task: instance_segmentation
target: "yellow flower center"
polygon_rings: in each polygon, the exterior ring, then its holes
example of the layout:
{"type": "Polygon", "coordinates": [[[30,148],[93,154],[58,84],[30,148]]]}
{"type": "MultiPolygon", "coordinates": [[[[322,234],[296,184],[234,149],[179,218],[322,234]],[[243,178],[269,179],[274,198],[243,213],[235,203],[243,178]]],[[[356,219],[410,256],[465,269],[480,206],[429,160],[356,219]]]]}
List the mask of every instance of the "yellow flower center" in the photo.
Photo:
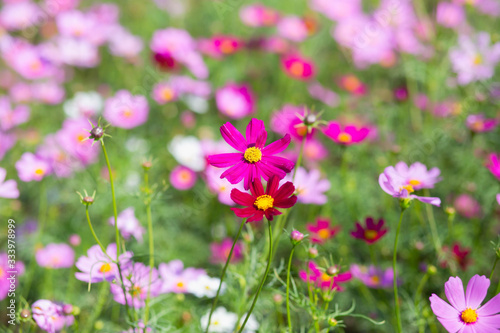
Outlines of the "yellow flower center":
{"type": "Polygon", "coordinates": [[[374,285],[378,285],[380,283],[380,279],[379,277],[375,275],[376,276],[372,276],[370,279],[371,281],[374,285]]]}
{"type": "Polygon", "coordinates": [[[371,240],[375,239],[378,233],[376,232],[378,231],[372,230],[366,230],[365,229],[364,234],[365,239],[370,240],[371,240]]]}
{"type": "Polygon", "coordinates": [[[295,76],[302,76],[304,72],[304,66],[302,62],[296,61],[290,66],[289,71],[295,76]]]}
{"type": "Polygon", "coordinates": [[[180,180],[184,182],[188,182],[191,178],[191,173],[189,171],[185,170],[184,170],[180,172],[179,176],[180,180]]]}
{"type": "Polygon", "coordinates": [[[476,65],[479,65],[483,63],[483,59],[482,59],[481,55],[477,54],[474,58],[473,62],[475,66],[476,65]]]}
{"type": "Polygon", "coordinates": [[[410,193],[414,192],[413,186],[411,184],[407,184],[409,185],[402,186],[400,190],[400,191],[404,189],[406,189],[408,193],[410,193]]]}
{"type": "MultiPolygon", "coordinates": [[[[421,181],[414,179],[411,180],[407,183],[412,186],[413,187],[413,186],[417,186],[421,184],[421,181]]],[[[413,190],[413,188],[411,189],[413,190]]]]}
{"type": "Polygon", "coordinates": [[[111,269],[112,269],[110,264],[108,263],[106,263],[102,265],[99,270],[100,273],[106,273],[111,271],[111,269]]]}
{"type": "Polygon", "coordinates": [[[184,283],[181,281],[180,281],[175,285],[179,288],[183,288],[184,287],[184,283]]]}
{"type": "Polygon", "coordinates": [[[232,42],[229,40],[225,40],[221,42],[220,47],[220,51],[225,54],[229,54],[234,52],[235,51],[235,47],[234,47],[232,42]]]}
{"type": "Polygon", "coordinates": [[[130,293],[132,297],[136,297],[140,295],[142,291],[140,287],[136,285],[135,285],[130,289],[130,293]]]}
{"type": "Polygon", "coordinates": [[[257,209],[265,211],[266,210],[273,207],[274,201],[274,199],[269,195],[262,195],[258,197],[257,198],[254,203],[257,209]]]}
{"type": "Polygon", "coordinates": [[[30,68],[35,71],[36,71],[40,70],[42,66],[41,62],[37,60],[38,61],[35,61],[30,64],[30,68]]]}
{"type": "Polygon", "coordinates": [[[173,99],[174,95],[173,90],[167,87],[163,89],[161,94],[162,98],[166,101],[169,101],[173,99]]]}
{"type": "Polygon", "coordinates": [[[328,239],[330,237],[330,233],[328,229],[322,229],[318,231],[318,236],[322,239],[328,239]]]}
{"type": "Polygon", "coordinates": [[[472,124],[472,128],[477,131],[482,131],[484,128],[484,123],[481,121],[477,121],[472,124]]]}
{"type": "Polygon", "coordinates": [[[342,143],[350,143],[352,140],[352,136],[350,134],[343,132],[338,135],[338,141],[342,143]]]}
{"type": "Polygon", "coordinates": [[[323,273],[321,276],[321,280],[327,282],[325,281],[330,281],[331,279],[331,278],[327,273],[323,273]]]}
{"type": "Polygon", "coordinates": [[[460,317],[463,322],[468,324],[472,323],[474,323],[477,321],[478,317],[476,310],[470,309],[472,308],[468,308],[462,312],[460,316],[460,317]]]}
{"type": "Polygon", "coordinates": [[[260,149],[256,147],[251,147],[247,148],[244,154],[244,159],[249,162],[252,163],[254,163],[259,162],[262,158],[262,153],[260,149]]]}
{"type": "Polygon", "coordinates": [[[127,118],[131,117],[133,114],[132,110],[128,109],[125,109],[123,112],[123,116],[127,118]]]}
{"type": "Polygon", "coordinates": [[[3,278],[5,274],[5,270],[4,272],[3,268],[0,267],[0,278],[3,278]]]}
{"type": "Polygon", "coordinates": [[[39,176],[43,176],[45,172],[43,169],[39,168],[34,171],[35,175],[39,176]]]}

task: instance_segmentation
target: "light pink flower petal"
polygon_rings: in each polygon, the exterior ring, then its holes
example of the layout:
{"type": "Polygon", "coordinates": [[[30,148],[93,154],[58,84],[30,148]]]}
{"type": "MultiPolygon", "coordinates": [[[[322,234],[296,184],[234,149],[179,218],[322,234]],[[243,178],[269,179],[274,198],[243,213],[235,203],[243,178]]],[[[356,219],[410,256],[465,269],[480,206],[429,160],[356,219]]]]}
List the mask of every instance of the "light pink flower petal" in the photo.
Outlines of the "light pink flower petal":
{"type": "Polygon", "coordinates": [[[455,309],[443,300],[436,295],[434,294],[430,297],[431,307],[437,318],[446,329],[450,332],[456,332],[464,325],[459,319],[459,315],[460,315],[459,311],[455,309]]]}
{"type": "Polygon", "coordinates": [[[478,320],[474,326],[475,326],[477,332],[497,332],[500,327],[500,314],[498,315],[488,316],[484,317],[480,316],[478,320]]]}
{"type": "Polygon", "coordinates": [[[497,294],[496,296],[491,299],[485,304],[480,308],[476,311],[480,317],[485,316],[489,316],[500,312],[500,294],[497,294]]]}
{"type": "Polygon", "coordinates": [[[480,276],[476,274],[476,275],[471,278],[468,283],[466,291],[466,297],[465,302],[467,307],[469,307],[473,309],[477,309],[486,296],[488,289],[490,285],[490,281],[484,276],[480,276]]]}
{"type": "Polygon", "coordinates": [[[448,281],[445,284],[445,293],[447,298],[453,307],[459,311],[464,310],[466,307],[463,285],[462,280],[458,277],[450,277],[448,281]]]}

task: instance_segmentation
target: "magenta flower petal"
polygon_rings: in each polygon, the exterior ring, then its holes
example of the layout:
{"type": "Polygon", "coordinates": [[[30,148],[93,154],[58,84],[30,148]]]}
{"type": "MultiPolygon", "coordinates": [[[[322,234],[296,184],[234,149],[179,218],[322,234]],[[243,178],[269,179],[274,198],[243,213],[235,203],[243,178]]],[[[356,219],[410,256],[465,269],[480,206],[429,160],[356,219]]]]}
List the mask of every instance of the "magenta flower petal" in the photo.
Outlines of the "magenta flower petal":
{"type": "Polygon", "coordinates": [[[254,207],[238,208],[234,208],[234,207],[230,209],[239,217],[249,217],[255,214],[256,212],[256,210],[252,208],[254,207]]]}
{"type": "Polygon", "coordinates": [[[216,167],[222,168],[231,166],[237,163],[242,160],[242,154],[240,153],[224,153],[222,154],[212,155],[208,156],[208,163],[216,167]]]}
{"type": "Polygon", "coordinates": [[[258,137],[265,128],[264,123],[262,120],[257,120],[259,119],[252,118],[246,129],[246,136],[247,142],[256,142],[258,137]]]}
{"type": "Polygon", "coordinates": [[[221,134],[224,139],[230,146],[239,151],[245,152],[246,148],[246,141],[243,136],[230,122],[226,122],[220,129],[221,134]]]}
{"type": "Polygon", "coordinates": [[[232,189],[231,194],[231,199],[236,203],[245,206],[251,206],[254,202],[255,201],[253,197],[249,194],[241,191],[237,189],[232,189]]]}
{"type": "Polygon", "coordinates": [[[469,280],[466,291],[465,302],[467,306],[473,309],[477,309],[486,296],[488,289],[490,285],[490,281],[485,276],[481,276],[475,275],[469,280]]]}
{"type": "Polygon", "coordinates": [[[466,305],[462,280],[458,277],[450,277],[448,281],[445,284],[445,293],[447,298],[451,304],[455,309],[465,309],[466,305]]]}
{"type": "Polygon", "coordinates": [[[263,159],[265,160],[262,160],[258,167],[262,174],[265,180],[269,180],[272,176],[276,175],[279,179],[283,178],[287,174],[285,173],[286,172],[272,164],[268,163],[267,164],[267,159],[263,159]]]}
{"type": "Polygon", "coordinates": [[[492,315],[500,312],[500,294],[498,294],[490,300],[480,308],[476,311],[480,317],[486,316],[490,316],[492,315]]]}
{"type": "Polygon", "coordinates": [[[253,216],[248,218],[247,221],[248,222],[261,221],[263,219],[264,215],[264,211],[259,211],[261,210],[255,211],[254,209],[254,214],[253,216]]]}
{"type": "Polygon", "coordinates": [[[292,171],[291,170],[294,168],[295,164],[291,161],[285,158],[277,156],[266,156],[261,160],[264,162],[268,165],[272,165],[282,170],[287,173],[292,171]]]}
{"type": "Polygon", "coordinates": [[[242,162],[239,162],[233,166],[225,171],[221,174],[220,178],[227,178],[228,181],[232,184],[236,184],[240,182],[245,176],[247,170],[249,169],[250,165],[246,163],[242,162]]]}
{"type": "Polygon", "coordinates": [[[295,188],[292,182],[285,182],[287,183],[283,184],[275,194],[275,200],[278,201],[289,197],[294,193],[295,189],[295,188]]]}
{"type": "Polygon", "coordinates": [[[262,149],[262,153],[266,155],[271,155],[276,154],[281,152],[288,147],[289,144],[291,140],[290,134],[286,134],[283,138],[272,143],[263,148],[262,149]]]}

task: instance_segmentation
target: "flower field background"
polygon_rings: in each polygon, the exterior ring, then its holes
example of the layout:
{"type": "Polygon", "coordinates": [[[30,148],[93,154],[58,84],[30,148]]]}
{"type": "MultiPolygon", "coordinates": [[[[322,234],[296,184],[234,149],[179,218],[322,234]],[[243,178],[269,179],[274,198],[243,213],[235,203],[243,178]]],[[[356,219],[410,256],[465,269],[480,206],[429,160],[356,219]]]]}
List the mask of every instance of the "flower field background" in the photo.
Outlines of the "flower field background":
{"type": "Polygon", "coordinates": [[[0,11],[0,217],[0,332],[422,332],[497,332],[500,327],[500,238],[500,154],[499,120],[500,82],[496,68],[500,59],[500,3],[496,0],[465,1],[351,0],[268,1],[162,0],[149,1],[3,0],[0,11]]]}

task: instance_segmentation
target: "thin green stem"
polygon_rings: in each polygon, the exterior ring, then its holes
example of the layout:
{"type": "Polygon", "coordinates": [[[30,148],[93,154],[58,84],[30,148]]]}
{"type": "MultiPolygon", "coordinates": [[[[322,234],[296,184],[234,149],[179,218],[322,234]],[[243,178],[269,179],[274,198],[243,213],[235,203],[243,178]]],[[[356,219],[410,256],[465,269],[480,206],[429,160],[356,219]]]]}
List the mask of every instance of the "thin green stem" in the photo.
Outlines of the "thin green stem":
{"type": "Polygon", "coordinates": [[[497,263],[499,259],[498,255],[496,255],[496,258],[494,263],[490,274],[489,278],[490,282],[492,278],[496,267],[497,263]]]}
{"type": "Polygon", "coordinates": [[[414,301],[415,307],[417,307],[420,301],[420,296],[425,285],[429,277],[429,273],[426,273],[422,278],[416,290],[415,295],[415,303],[414,301]]]}
{"type": "Polygon", "coordinates": [[[246,316],[244,321],[238,333],[242,333],[247,322],[255,306],[257,300],[260,294],[270,269],[272,259],[273,245],[273,243],[271,221],[268,220],[269,242],[269,250],[268,261],[267,265],[266,270],[263,276],[260,284],[253,301],[249,311],[246,316]]]}
{"type": "Polygon", "coordinates": [[[398,293],[397,278],[397,270],[396,266],[397,256],[397,249],[400,231],[401,228],[404,209],[402,209],[400,215],[399,221],[397,229],[394,243],[393,260],[393,282],[394,294],[395,306],[397,326],[397,332],[402,333],[402,328],[400,310],[398,293]]]}
{"type": "MultiPolygon", "coordinates": [[[[148,174],[148,170],[145,170],[144,178],[145,184],[145,189],[147,197],[146,202],[146,209],[148,225],[149,241],[149,264],[150,268],[149,277],[149,285],[151,286],[152,279],[152,275],[154,264],[154,248],[153,229],[151,213],[151,198],[150,194],[148,174]]],[[[148,319],[149,315],[149,310],[150,294],[151,288],[149,287],[148,289],[146,301],[145,306],[144,324],[147,328],[148,319]]]]}
{"type": "MultiPolygon", "coordinates": [[[[433,213],[431,205],[425,205],[426,207],[426,213],[428,217],[430,227],[433,241],[436,252],[437,253],[439,257],[441,257],[442,251],[441,243],[439,237],[436,224],[433,213]]],[[[430,196],[428,189],[425,189],[424,192],[425,196],[430,196]]]]}
{"type": "Polygon", "coordinates": [[[102,311],[103,308],[107,300],[107,297],[109,293],[109,287],[106,283],[102,283],[99,293],[97,304],[93,309],[92,313],[86,324],[85,328],[83,330],[84,333],[88,333],[91,332],[95,321],[96,321],[102,311]]]}
{"type": "Polygon", "coordinates": [[[211,310],[209,316],[207,326],[205,330],[206,333],[208,333],[209,327],[210,327],[211,319],[213,312],[215,309],[219,296],[219,295],[225,275],[227,268],[232,257],[233,251],[237,242],[238,241],[242,231],[244,225],[247,219],[243,219],[240,225],[240,227],[236,236],[233,243],[227,259],[220,278],[220,282],[216,295],[212,304],[211,310]]]}
{"type": "Polygon", "coordinates": [[[290,279],[291,265],[294,252],[295,248],[295,245],[293,245],[289,258],[287,272],[286,293],[286,307],[287,311],[288,327],[290,333],[293,332],[292,329],[291,313],[290,308],[289,299],[290,279]]]}
{"type": "Polygon", "coordinates": [[[300,166],[302,161],[303,156],[303,152],[305,144],[306,138],[304,137],[301,142],[298,158],[297,157],[297,162],[294,167],[294,171],[293,173],[292,180],[295,181],[295,177],[297,170],[300,166]]]}
{"type": "Polygon", "coordinates": [[[117,261],[120,254],[120,233],[118,228],[117,215],[118,217],[115,191],[114,184],[111,166],[109,160],[107,152],[105,147],[104,140],[101,140],[101,144],[103,152],[106,162],[108,170],[111,189],[112,198],[113,210],[114,217],[115,233],[117,248],[117,261]]]}
{"type": "Polygon", "coordinates": [[[105,248],[99,239],[95,232],[93,228],[89,214],[89,209],[87,204],[86,207],[86,217],[92,234],[97,243],[100,247],[102,251],[112,262],[116,261],[109,257],[109,256],[107,253],[105,248]]]}
{"type": "Polygon", "coordinates": [[[496,293],[494,294],[496,294],[500,293],[500,280],[497,286],[496,293]]]}

